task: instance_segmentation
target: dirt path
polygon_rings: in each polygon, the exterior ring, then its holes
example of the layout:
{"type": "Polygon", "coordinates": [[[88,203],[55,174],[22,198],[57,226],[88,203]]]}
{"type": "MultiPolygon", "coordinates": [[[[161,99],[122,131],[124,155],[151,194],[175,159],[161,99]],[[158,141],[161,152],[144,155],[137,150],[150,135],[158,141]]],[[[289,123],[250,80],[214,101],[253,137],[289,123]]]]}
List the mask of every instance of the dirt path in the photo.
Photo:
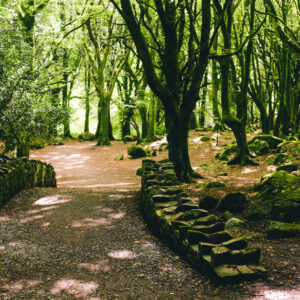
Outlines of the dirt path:
{"type": "MultiPolygon", "coordinates": [[[[56,169],[58,181],[58,189],[49,188],[25,190],[11,200],[0,212],[0,299],[86,299],[90,300],[111,299],[289,299],[286,292],[269,291],[261,282],[237,285],[233,287],[216,287],[204,276],[195,271],[186,263],[154,237],[148,230],[139,213],[138,202],[140,183],[135,173],[141,162],[136,160],[114,161],[115,154],[126,154],[126,146],[120,143],[113,143],[112,147],[96,148],[93,143],[80,143],[71,141],[60,147],[52,146],[32,153],[32,157],[50,162],[56,169]]],[[[157,158],[164,158],[166,154],[157,158]]]]}

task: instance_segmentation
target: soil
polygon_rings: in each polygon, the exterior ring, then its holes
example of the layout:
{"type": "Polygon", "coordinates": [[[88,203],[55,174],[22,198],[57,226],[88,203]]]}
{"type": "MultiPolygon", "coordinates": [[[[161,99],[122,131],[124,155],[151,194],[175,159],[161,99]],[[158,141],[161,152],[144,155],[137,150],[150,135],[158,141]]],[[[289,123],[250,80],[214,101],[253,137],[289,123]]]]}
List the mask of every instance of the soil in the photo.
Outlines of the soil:
{"type": "MultiPolygon", "coordinates": [[[[96,147],[94,142],[86,142],[68,141],[64,146],[51,146],[31,152],[31,158],[50,162],[57,172],[58,188],[47,188],[24,190],[8,202],[0,211],[0,299],[86,299],[90,300],[113,299],[300,299],[300,280],[299,267],[300,239],[291,239],[271,241],[266,238],[263,224],[252,223],[244,230],[236,230],[235,234],[245,234],[250,237],[250,246],[260,246],[262,251],[261,263],[268,269],[268,280],[221,286],[215,285],[204,275],[195,270],[175,253],[162,243],[149,231],[140,214],[139,203],[140,178],[134,175],[141,164],[141,159],[129,159],[126,154],[127,145],[120,142],[113,142],[111,147],[96,147]],[[124,154],[124,161],[114,161],[114,157],[119,154],[124,154]]],[[[272,167],[265,165],[266,156],[260,157],[260,167],[230,167],[214,158],[215,154],[224,148],[223,144],[232,142],[232,134],[226,133],[219,137],[219,146],[214,141],[200,142],[198,132],[192,132],[190,139],[191,161],[196,170],[205,177],[194,184],[184,186],[196,202],[204,195],[203,184],[216,179],[225,183],[225,188],[211,190],[209,194],[220,197],[230,191],[242,191],[249,197],[253,185],[259,181],[260,177],[272,171],[272,167]]],[[[158,152],[157,160],[167,158],[167,152],[158,152]]],[[[206,135],[213,136],[212,131],[206,135]]]]}

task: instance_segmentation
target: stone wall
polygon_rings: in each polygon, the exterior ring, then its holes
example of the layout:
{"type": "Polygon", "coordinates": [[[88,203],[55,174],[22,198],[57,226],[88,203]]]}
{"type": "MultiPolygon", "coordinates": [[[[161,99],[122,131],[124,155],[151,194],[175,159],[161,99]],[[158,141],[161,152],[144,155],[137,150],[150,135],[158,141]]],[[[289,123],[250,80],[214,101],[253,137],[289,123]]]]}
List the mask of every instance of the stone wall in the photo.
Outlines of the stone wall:
{"type": "Polygon", "coordinates": [[[0,205],[4,204],[13,196],[20,191],[24,189],[35,187],[56,187],[56,182],[55,171],[51,165],[37,160],[30,160],[26,158],[21,158],[13,159],[3,155],[0,155],[0,205]]]}
{"type": "Polygon", "coordinates": [[[187,194],[183,190],[176,178],[174,170],[173,164],[167,161],[156,162],[152,160],[143,160],[141,173],[142,181],[141,207],[144,217],[151,228],[161,239],[178,252],[196,268],[220,282],[232,282],[266,277],[266,271],[264,267],[259,264],[260,254],[260,248],[247,248],[247,239],[243,236],[234,238],[230,232],[224,230],[224,223],[215,215],[210,213],[206,210],[200,209],[196,203],[189,199],[187,194]]]}

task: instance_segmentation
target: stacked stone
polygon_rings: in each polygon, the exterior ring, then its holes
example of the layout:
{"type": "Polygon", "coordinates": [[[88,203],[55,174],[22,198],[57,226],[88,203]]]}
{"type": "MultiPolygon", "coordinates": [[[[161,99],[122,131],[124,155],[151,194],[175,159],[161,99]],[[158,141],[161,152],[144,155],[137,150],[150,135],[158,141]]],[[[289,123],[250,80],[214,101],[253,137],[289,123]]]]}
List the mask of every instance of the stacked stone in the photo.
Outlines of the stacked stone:
{"type": "Polygon", "coordinates": [[[3,205],[5,203],[13,196],[21,190],[28,188],[35,187],[56,187],[56,176],[55,172],[53,168],[50,164],[45,163],[38,160],[30,160],[26,158],[20,158],[14,159],[0,154],[0,205],[3,205]]]}
{"type": "Polygon", "coordinates": [[[151,160],[143,160],[141,176],[142,176],[142,188],[141,205],[144,216],[150,226],[161,238],[182,255],[196,268],[210,275],[216,280],[223,282],[232,282],[259,278],[263,278],[267,275],[265,268],[259,264],[260,254],[260,248],[247,248],[247,239],[244,237],[233,238],[230,232],[224,230],[225,225],[215,214],[210,214],[207,210],[199,209],[198,205],[188,198],[188,196],[183,190],[175,175],[173,164],[167,160],[159,162],[151,160]]]}

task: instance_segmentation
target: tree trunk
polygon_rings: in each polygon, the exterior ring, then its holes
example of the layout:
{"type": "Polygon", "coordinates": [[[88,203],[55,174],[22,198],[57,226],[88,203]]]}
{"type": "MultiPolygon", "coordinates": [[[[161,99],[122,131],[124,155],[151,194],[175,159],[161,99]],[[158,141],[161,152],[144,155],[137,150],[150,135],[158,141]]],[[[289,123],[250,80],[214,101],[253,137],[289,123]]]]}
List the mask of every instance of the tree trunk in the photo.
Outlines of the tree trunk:
{"type": "Polygon", "coordinates": [[[17,155],[18,159],[20,157],[24,157],[29,158],[30,146],[25,144],[26,145],[17,144],[17,155]]]}
{"type": "Polygon", "coordinates": [[[169,145],[169,158],[174,164],[175,171],[177,176],[180,181],[185,182],[192,182],[192,177],[196,177],[201,178],[201,176],[193,171],[190,161],[188,145],[188,138],[189,122],[177,116],[177,117],[171,119],[166,117],[167,138],[169,145]]]}
{"type": "Polygon", "coordinates": [[[90,106],[90,85],[91,81],[90,76],[87,70],[85,70],[85,90],[86,94],[85,105],[85,117],[84,128],[84,132],[89,132],[89,124],[90,106]]]}
{"type": "Polygon", "coordinates": [[[98,141],[97,146],[108,145],[110,145],[109,136],[109,100],[108,102],[106,98],[102,98],[104,99],[101,99],[101,112],[100,125],[98,141]]]}
{"type": "Polygon", "coordinates": [[[152,142],[156,140],[155,134],[154,129],[155,131],[155,99],[156,99],[154,94],[151,91],[150,96],[149,111],[148,124],[149,124],[147,137],[146,140],[148,142],[152,142]]]}
{"type": "Polygon", "coordinates": [[[138,106],[138,107],[141,118],[142,124],[142,131],[141,136],[144,140],[147,137],[148,133],[148,127],[147,112],[147,108],[145,104],[143,103],[138,106]]]}
{"type": "Polygon", "coordinates": [[[68,70],[67,72],[68,64],[68,56],[67,51],[68,50],[64,49],[63,60],[63,79],[64,85],[62,89],[62,107],[65,114],[64,121],[63,120],[64,134],[64,138],[72,138],[70,131],[70,112],[69,108],[68,89],[68,70]]]}

